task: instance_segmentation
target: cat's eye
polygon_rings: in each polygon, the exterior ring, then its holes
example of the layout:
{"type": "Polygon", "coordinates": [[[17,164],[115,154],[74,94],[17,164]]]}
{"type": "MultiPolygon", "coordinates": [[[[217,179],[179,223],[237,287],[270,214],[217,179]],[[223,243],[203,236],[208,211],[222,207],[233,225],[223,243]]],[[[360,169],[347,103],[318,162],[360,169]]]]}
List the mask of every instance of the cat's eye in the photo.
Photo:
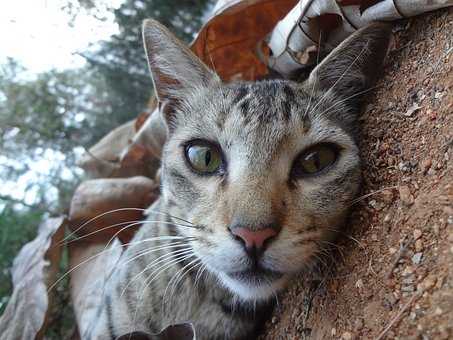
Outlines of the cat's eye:
{"type": "Polygon", "coordinates": [[[200,144],[191,144],[187,146],[185,152],[187,161],[193,169],[200,173],[205,174],[212,174],[216,172],[221,168],[222,162],[222,158],[221,154],[219,150],[216,146],[204,143],[200,144]]]}
{"type": "Polygon", "coordinates": [[[296,161],[294,170],[296,173],[296,175],[312,175],[318,173],[323,170],[334,164],[337,159],[338,155],[338,148],[330,144],[320,144],[310,148],[306,151],[301,154],[296,161]]]}

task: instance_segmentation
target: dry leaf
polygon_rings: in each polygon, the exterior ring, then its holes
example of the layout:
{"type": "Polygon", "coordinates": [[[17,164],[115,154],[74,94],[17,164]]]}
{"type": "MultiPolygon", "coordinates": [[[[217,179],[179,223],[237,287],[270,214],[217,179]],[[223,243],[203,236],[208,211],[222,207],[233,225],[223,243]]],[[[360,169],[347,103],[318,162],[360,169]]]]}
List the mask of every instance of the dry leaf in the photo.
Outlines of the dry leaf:
{"type": "Polygon", "coordinates": [[[51,297],[48,293],[48,287],[55,282],[61,253],[60,244],[64,236],[65,217],[50,218],[39,225],[38,234],[35,239],[24,246],[14,260],[12,271],[12,277],[14,289],[13,294],[0,321],[0,332],[2,340],[18,340],[43,339],[49,308],[51,304],[51,297]]]}
{"type": "Polygon", "coordinates": [[[293,8],[275,27],[266,40],[270,53],[263,59],[268,66],[285,77],[289,77],[313,66],[317,60],[307,53],[311,47],[320,45],[323,52],[329,52],[356,30],[375,21],[391,21],[424,13],[437,9],[452,6],[453,0],[301,0],[293,8]]]}
{"type": "Polygon", "coordinates": [[[104,288],[106,281],[117,264],[124,248],[116,239],[106,250],[106,244],[102,243],[74,242],[69,245],[69,256],[71,275],[71,296],[73,303],[75,315],[79,331],[79,334],[83,335],[89,330],[93,322],[97,322],[97,314],[98,308],[102,303],[104,288]]]}
{"type": "Polygon", "coordinates": [[[134,222],[143,218],[143,213],[141,209],[148,208],[157,197],[158,191],[158,187],[155,182],[146,177],[138,176],[129,178],[103,179],[88,180],[82,183],[76,190],[73,197],[70,208],[69,222],[70,228],[76,235],[83,236],[86,240],[94,242],[107,242],[112,236],[117,236],[124,242],[128,242],[139,227],[141,223],[138,223],[134,226],[129,226],[134,222]],[[108,213],[106,212],[119,209],[119,211],[108,213]],[[118,235],[115,234],[122,230],[118,235]]]}

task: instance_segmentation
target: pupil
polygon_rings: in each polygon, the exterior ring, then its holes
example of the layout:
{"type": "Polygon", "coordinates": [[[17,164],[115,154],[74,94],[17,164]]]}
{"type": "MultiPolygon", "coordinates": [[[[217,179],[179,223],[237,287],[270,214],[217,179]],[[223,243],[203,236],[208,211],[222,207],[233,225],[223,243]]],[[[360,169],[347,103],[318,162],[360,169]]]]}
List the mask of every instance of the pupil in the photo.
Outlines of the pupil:
{"type": "Polygon", "coordinates": [[[205,165],[208,166],[211,160],[211,152],[209,151],[208,150],[205,154],[205,165]]]}
{"type": "Polygon", "coordinates": [[[319,155],[320,154],[317,153],[313,154],[313,160],[315,164],[316,169],[319,169],[320,167],[320,160],[319,155]]]}

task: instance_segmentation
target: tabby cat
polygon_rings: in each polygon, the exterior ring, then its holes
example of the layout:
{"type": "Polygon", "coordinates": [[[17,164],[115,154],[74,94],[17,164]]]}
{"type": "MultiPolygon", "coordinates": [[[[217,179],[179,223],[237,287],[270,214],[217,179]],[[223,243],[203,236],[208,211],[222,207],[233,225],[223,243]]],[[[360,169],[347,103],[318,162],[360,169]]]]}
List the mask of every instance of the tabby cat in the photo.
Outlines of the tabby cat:
{"type": "Polygon", "coordinates": [[[194,324],[198,339],[252,339],[276,296],[296,273],[310,269],[316,262],[317,257],[335,237],[345,221],[351,202],[357,195],[361,180],[359,152],[357,145],[357,122],[361,100],[380,72],[390,39],[390,27],[385,24],[373,24],[356,32],[344,41],[315,68],[305,82],[299,83],[287,80],[224,83],[172,34],[156,21],[146,20],[143,27],[144,44],[162,116],[167,126],[167,139],[163,149],[161,197],[148,210],[148,223],[142,226],[132,243],[122,256],[124,261],[113,273],[106,289],[104,303],[99,310],[99,317],[82,339],[114,339],[128,332],[156,333],[171,323],[190,322],[194,324]]]}

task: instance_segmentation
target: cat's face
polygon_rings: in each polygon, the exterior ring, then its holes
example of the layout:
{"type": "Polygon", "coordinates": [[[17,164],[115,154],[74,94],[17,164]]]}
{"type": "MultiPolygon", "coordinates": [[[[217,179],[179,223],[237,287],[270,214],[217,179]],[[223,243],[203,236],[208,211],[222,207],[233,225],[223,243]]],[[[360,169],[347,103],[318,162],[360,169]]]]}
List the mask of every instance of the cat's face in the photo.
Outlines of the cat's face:
{"type": "Polygon", "coordinates": [[[371,62],[377,69],[383,61],[388,40],[388,31],[385,26],[377,25],[359,32],[345,42],[314,70],[308,81],[302,84],[281,80],[274,80],[251,83],[224,84],[171,35],[156,22],[145,22],[144,35],[150,66],[163,115],[169,129],[162,159],[162,195],[172,215],[183,217],[200,228],[178,228],[178,234],[195,237],[191,244],[195,254],[226,287],[243,299],[266,299],[282,288],[289,277],[316,262],[319,254],[333,241],[344,221],[351,203],[358,191],[360,182],[360,160],[355,138],[358,93],[367,88],[375,74],[371,62]]]}

